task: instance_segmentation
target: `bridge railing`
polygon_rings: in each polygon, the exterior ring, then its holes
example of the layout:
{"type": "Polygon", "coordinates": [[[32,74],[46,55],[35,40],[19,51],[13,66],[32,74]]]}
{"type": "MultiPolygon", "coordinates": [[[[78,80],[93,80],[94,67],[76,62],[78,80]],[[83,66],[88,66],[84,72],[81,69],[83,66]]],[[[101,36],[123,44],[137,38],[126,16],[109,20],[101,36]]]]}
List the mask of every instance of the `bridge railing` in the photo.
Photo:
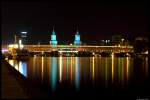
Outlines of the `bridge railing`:
{"type": "Polygon", "coordinates": [[[51,45],[24,45],[25,48],[30,47],[45,47],[58,48],[102,48],[100,47],[105,48],[133,48],[133,46],[93,46],[91,45],[83,46],[69,45],[57,45],[54,47],[51,45]]]}

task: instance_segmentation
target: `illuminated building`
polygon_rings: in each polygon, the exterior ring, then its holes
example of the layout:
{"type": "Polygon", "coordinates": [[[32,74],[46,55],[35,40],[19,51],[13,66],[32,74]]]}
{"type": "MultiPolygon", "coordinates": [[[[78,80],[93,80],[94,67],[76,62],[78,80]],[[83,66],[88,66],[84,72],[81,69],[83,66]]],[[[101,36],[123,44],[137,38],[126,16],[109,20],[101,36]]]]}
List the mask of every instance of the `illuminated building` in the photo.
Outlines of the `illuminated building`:
{"type": "Polygon", "coordinates": [[[74,45],[81,45],[80,36],[79,32],[77,30],[77,32],[75,36],[74,45]]]}
{"type": "Polygon", "coordinates": [[[51,37],[50,45],[54,45],[53,46],[57,45],[56,35],[54,29],[53,29],[51,37]]]}

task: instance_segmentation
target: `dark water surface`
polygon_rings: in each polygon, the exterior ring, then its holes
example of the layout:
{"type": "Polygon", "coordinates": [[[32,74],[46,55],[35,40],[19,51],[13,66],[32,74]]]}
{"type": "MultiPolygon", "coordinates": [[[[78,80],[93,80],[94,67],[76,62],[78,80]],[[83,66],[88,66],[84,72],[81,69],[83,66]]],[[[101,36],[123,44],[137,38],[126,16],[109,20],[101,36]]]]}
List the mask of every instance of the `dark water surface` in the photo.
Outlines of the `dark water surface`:
{"type": "Polygon", "coordinates": [[[111,56],[113,57],[31,57],[29,61],[23,61],[9,60],[8,62],[17,70],[23,75],[32,81],[36,82],[45,91],[51,96],[52,94],[55,95],[66,95],[98,96],[114,96],[118,95],[125,96],[133,96],[137,97],[138,96],[144,98],[148,96],[150,94],[145,90],[148,90],[148,57],[137,58],[125,57],[115,57],[111,56]]]}

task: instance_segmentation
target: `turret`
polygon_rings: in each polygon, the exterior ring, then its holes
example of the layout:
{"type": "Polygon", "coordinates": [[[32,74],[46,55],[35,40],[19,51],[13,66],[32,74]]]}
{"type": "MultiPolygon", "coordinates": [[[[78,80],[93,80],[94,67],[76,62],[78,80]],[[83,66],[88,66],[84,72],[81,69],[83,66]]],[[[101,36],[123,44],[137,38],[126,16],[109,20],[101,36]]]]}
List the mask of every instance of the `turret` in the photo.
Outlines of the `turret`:
{"type": "Polygon", "coordinates": [[[52,33],[51,38],[50,45],[55,46],[57,45],[56,35],[54,29],[54,27],[52,33]]]}
{"type": "Polygon", "coordinates": [[[78,29],[75,35],[74,45],[81,45],[80,36],[78,29]]]}

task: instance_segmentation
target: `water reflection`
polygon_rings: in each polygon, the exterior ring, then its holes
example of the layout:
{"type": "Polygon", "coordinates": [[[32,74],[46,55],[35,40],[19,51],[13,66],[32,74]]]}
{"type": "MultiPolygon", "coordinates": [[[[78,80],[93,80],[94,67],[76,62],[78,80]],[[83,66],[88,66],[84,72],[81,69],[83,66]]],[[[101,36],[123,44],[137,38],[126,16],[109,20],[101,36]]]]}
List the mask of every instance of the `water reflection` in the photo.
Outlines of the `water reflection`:
{"type": "Polygon", "coordinates": [[[55,91],[56,87],[57,79],[57,58],[56,57],[52,57],[51,60],[51,83],[52,91],[55,91]]]}
{"type": "Polygon", "coordinates": [[[79,57],[76,57],[75,60],[75,66],[76,64],[75,69],[75,85],[77,90],[79,90],[80,84],[80,64],[79,57]]]}
{"type": "Polygon", "coordinates": [[[90,82],[94,85],[96,84],[100,84],[107,88],[110,85],[122,87],[124,87],[128,86],[128,84],[133,78],[134,77],[138,77],[138,75],[141,77],[140,80],[143,81],[148,78],[148,57],[140,59],[134,59],[130,57],[114,57],[113,55],[110,57],[32,57],[29,61],[25,62],[13,60],[9,60],[8,62],[18,71],[23,75],[26,77],[31,79],[31,80],[40,82],[47,85],[51,87],[52,91],[55,91],[58,85],[66,82],[75,87],[77,91],[79,91],[81,87],[81,83],[82,83],[86,84],[90,82]]]}
{"type": "Polygon", "coordinates": [[[27,76],[27,63],[25,62],[21,62],[20,60],[19,65],[19,72],[25,76],[26,78],[27,76]]]}
{"type": "Polygon", "coordinates": [[[27,77],[27,62],[19,61],[21,62],[19,62],[15,60],[10,60],[8,61],[10,64],[11,65],[18,71],[23,75],[26,77],[27,77]]]}
{"type": "Polygon", "coordinates": [[[60,55],[59,60],[59,81],[61,84],[62,80],[62,64],[63,66],[62,61],[62,57],[60,55]]]}
{"type": "Polygon", "coordinates": [[[112,62],[111,66],[112,65],[111,67],[113,68],[111,68],[112,76],[112,82],[113,84],[114,76],[114,56],[113,54],[111,59],[112,59],[111,63],[112,62]]]}
{"type": "Polygon", "coordinates": [[[42,57],[42,63],[41,68],[42,66],[41,73],[42,71],[41,76],[42,80],[41,80],[43,84],[43,76],[44,64],[44,57],[42,57]]]}
{"type": "Polygon", "coordinates": [[[95,62],[95,57],[93,57],[92,60],[93,61],[92,64],[92,78],[94,82],[94,78],[95,68],[94,70],[95,62]]]}
{"type": "Polygon", "coordinates": [[[145,60],[145,72],[146,70],[145,74],[146,72],[146,78],[148,78],[148,57],[146,57],[145,60]]]}

